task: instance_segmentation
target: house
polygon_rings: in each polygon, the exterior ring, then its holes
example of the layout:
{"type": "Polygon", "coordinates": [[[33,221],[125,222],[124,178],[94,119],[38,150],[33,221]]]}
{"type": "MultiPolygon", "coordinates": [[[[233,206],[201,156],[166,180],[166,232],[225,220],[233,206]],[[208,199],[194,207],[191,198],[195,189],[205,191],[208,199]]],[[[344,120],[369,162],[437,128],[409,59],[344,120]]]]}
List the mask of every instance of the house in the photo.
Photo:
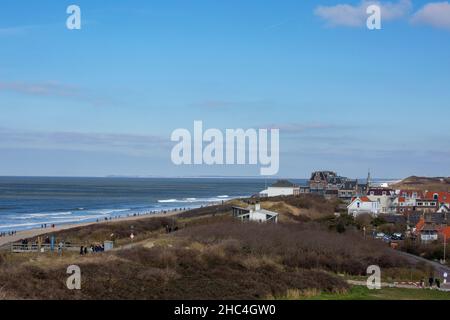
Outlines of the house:
{"type": "Polygon", "coordinates": [[[356,180],[347,180],[342,184],[340,189],[338,191],[338,198],[347,201],[351,201],[351,199],[357,196],[358,192],[358,181],[356,180]]]}
{"type": "Polygon", "coordinates": [[[450,229],[449,222],[447,218],[447,213],[439,213],[435,213],[429,214],[419,213],[421,214],[420,218],[416,224],[414,230],[415,234],[420,236],[421,241],[426,242],[435,241],[440,238],[445,240],[449,239],[450,235],[450,229]]]}
{"type": "Polygon", "coordinates": [[[420,211],[424,213],[431,213],[436,212],[439,208],[438,204],[439,205],[438,201],[431,199],[418,199],[420,200],[416,200],[416,205],[415,210],[420,211]]]}
{"type": "Polygon", "coordinates": [[[439,234],[439,228],[438,228],[434,225],[430,224],[426,224],[420,231],[420,238],[422,242],[429,242],[438,240],[439,234]]]}
{"type": "Polygon", "coordinates": [[[440,192],[426,191],[423,198],[427,199],[431,199],[437,201],[438,203],[438,205],[444,204],[448,207],[450,207],[450,192],[440,192]]]}
{"type": "Polygon", "coordinates": [[[395,190],[389,188],[381,187],[370,187],[367,192],[367,196],[388,196],[395,197],[396,193],[395,194],[395,190]]]}
{"type": "Polygon", "coordinates": [[[309,194],[310,192],[310,187],[308,186],[299,186],[299,194],[309,194]]]}
{"type": "Polygon", "coordinates": [[[374,201],[365,196],[361,196],[363,197],[356,197],[352,199],[351,203],[347,206],[348,214],[353,216],[355,217],[361,214],[365,213],[370,214],[374,216],[378,215],[380,211],[379,207],[379,203],[378,201],[374,201]]]}
{"type": "Polygon", "coordinates": [[[246,208],[238,207],[232,207],[233,217],[237,218],[243,221],[268,222],[278,223],[278,213],[269,210],[261,209],[259,202],[253,206],[250,206],[246,208]]]}
{"type": "Polygon", "coordinates": [[[317,171],[312,173],[309,182],[309,188],[311,193],[314,193],[324,195],[327,197],[339,197],[345,200],[350,201],[352,197],[356,196],[358,192],[358,184],[357,180],[352,180],[342,176],[338,176],[336,172],[330,171],[317,171]]]}
{"type": "Polygon", "coordinates": [[[424,194],[422,191],[418,190],[397,190],[396,192],[398,196],[403,198],[407,200],[419,199],[424,198],[424,194]]]}
{"type": "Polygon", "coordinates": [[[438,240],[440,228],[434,223],[432,223],[430,219],[426,219],[422,216],[419,221],[416,225],[414,232],[416,235],[420,236],[420,240],[423,242],[429,242],[438,240]]]}
{"type": "Polygon", "coordinates": [[[395,198],[392,203],[393,207],[395,207],[395,212],[398,214],[408,214],[413,212],[416,211],[416,199],[414,198],[406,198],[402,196],[395,198]]]}
{"type": "Polygon", "coordinates": [[[450,212],[450,208],[446,205],[445,204],[441,204],[441,205],[437,211],[437,213],[448,213],[450,212]]]}
{"type": "Polygon", "coordinates": [[[329,184],[329,180],[330,180],[338,175],[335,172],[331,171],[317,171],[312,173],[309,182],[310,192],[315,193],[324,194],[329,184]]]}
{"type": "Polygon", "coordinates": [[[296,185],[287,180],[278,180],[278,181],[271,185],[271,186],[264,190],[259,193],[260,197],[272,197],[281,196],[298,195],[300,192],[299,187],[296,185]]]}
{"type": "Polygon", "coordinates": [[[370,200],[379,202],[379,208],[381,213],[387,214],[388,213],[392,213],[396,212],[396,208],[394,204],[394,200],[396,199],[396,195],[394,190],[389,188],[379,187],[373,187],[368,189],[367,196],[370,200]]]}

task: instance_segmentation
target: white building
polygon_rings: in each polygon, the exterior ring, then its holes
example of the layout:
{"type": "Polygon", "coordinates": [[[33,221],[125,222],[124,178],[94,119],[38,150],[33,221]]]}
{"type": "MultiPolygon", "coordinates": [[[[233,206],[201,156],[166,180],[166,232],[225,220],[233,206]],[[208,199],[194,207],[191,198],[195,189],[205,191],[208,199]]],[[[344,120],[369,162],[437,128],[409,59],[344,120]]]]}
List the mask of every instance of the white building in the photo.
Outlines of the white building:
{"type": "Polygon", "coordinates": [[[267,210],[261,208],[259,202],[253,206],[250,206],[246,208],[238,207],[233,207],[233,217],[237,218],[243,221],[267,222],[272,222],[277,223],[278,219],[278,213],[267,210]]]}
{"type": "Polygon", "coordinates": [[[450,208],[447,205],[443,204],[442,204],[437,211],[437,213],[448,213],[450,212],[450,208]]]}
{"type": "Polygon", "coordinates": [[[352,202],[347,206],[348,212],[348,214],[353,216],[355,217],[361,214],[370,214],[374,216],[378,215],[380,212],[379,202],[377,201],[373,201],[367,197],[357,197],[352,200],[352,202]]]}
{"type": "Polygon", "coordinates": [[[397,197],[395,190],[389,188],[377,187],[373,187],[368,190],[367,195],[368,198],[373,201],[377,201],[379,204],[379,212],[385,214],[392,213],[396,212],[397,207],[394,203],[394,201],[397,197]]]}
{"type": "Polygon", "coordinates": [[[272,197],[281,196],[298,195],[300,192],[300,188],[294,184],[287,180],[279,180],[266,189],[262,191],[259,193],[260,197],[272,197]]]}

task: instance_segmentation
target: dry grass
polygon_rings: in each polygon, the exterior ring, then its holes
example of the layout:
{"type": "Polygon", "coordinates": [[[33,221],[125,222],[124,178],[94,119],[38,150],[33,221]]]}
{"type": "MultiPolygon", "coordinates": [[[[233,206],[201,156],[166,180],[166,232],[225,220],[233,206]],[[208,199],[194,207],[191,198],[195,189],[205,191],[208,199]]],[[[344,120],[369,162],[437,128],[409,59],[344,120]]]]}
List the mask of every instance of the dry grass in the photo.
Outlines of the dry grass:
{"type": "Polygon", "coordinates": [[[450,191],[450,177],[425,177],[411,176],[397,183],[392,185],[392,188],[396,189],[413,190],[419,190],[426,191],[424,190],[433,191],[450,191]]]}
{"type": "MultiPolygon", "coordinates": [[[[336,199],[330,200],[324,198],[320,196],[309,194],[296,196],[289,196],[265,198],[261,199],[261,206],[265,209],[274,211],[280,214],[279,217],[279,221],[284,222],[303,222],[320,219],[325,217],[332,216],[337,210],[337,208],[340,202],[336,199]]],[[[256,201],[256,199],[242,199],[240,200],[235,200],[228,203],[231,207],[231,205],[246,207],[248,204],[256,201]]]]}
{"type": "MultiPolygon", "coordinates": [[[[119,222],[63,231],[56,236],[72,240],[89,241],[100,239],[112,233],[116,234],[119,240],[128,238],[130,227],[134,225],[134,232],[142,237],[142,242],[125,249],[85,256],[69,252],[60,257],[52,253],[16,255],[9,253],[0,253],[0,271],[1,297],[27,299],[263,299],[269,297],[293,298],[313,296],[319,293],[346,292],[348,286],[343,279],[335,274],[340,273],[355,275],[365,274],[368,265],[376,264],[384,269],[409,267],[404,260],[397,257],[381,243],[372,241],[363,241],[359,235],[350,231],[340,235],[316,223],[291,223],[267,224],[241,223],[223,214],[205,217],[202,209],[201,218],[190,216],[177,221],[180,230],[166,235],[163,227],[168,223],[173,223],[172,219],[146,219],[130,222],[119,222]],[[66,288],[65,282],[67,278],[66,269],[71,263],[80,266],[82,274],[82,291],[71,291],[66,288]]],[[[314,207],[318,204],[293,199],[285,208],[305,206],[314,207]]],[[[333,205],[326,203],[330,211],[333,205]]]]}
{"type": "Polygon", "coordinates": [[[56,238],[56,242],[62,240],[73,243],[85,245],[89,245],[97,242],[102,243],[106,240],[114,240],[117,244],[121,244],[130,242],[130,236],[132,232],[135,236],[134,241],[139,241],[145,239],[155,231],[158,230],[164,230],[165,225],[176,226],[177,224],[175,218],[168,217],[160,218],[151,217],[132,221],[114,221],[106,223],[95,224],[63,230],[58,232],[52,233],[56,238]]]}

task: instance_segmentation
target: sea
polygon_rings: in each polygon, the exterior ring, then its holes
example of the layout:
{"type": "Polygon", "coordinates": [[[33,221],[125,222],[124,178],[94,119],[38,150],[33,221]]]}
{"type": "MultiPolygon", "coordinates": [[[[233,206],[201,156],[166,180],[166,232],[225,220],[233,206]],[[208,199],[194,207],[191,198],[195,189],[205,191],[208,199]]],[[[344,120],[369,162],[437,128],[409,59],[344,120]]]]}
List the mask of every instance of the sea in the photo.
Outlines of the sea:
{"type": "MultiPolygon", "coordinates": [[[[253,196],[275,181],[256,178],[112,178],[74,178],[52,177],[0,177],[0,232],[38,228],[43,224],[52,225],[71,224],[94,221],[109,218],[161,212],[176,209],[185,209],[196,208],[236,198],[253,196]]],[[[306,184],[306,180],[298,179],[291,179],[292,182],[302,185],[306,184]]]]}

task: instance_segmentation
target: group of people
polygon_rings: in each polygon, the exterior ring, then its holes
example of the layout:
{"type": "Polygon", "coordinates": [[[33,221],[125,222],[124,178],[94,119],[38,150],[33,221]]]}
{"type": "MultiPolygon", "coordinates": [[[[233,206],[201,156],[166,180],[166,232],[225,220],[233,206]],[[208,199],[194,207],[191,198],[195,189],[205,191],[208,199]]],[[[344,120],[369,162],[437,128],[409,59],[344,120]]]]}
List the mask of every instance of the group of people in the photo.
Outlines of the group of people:
{"type": "MultiPolygon", "coordinates": [[[[45,224],[41,224],[41,229],[44,229],[50,227],[46,224],[48,223],[43,223],[45,224]]],[[[51,224],[50,226],[51,228],[55,228],[55,224],[51,224]]]]}
{"type": "Polygon", "coordinates": [[[94,253],[103,252],[105,251],[104,246],[105,245],[99,244],[92,245],[92,243],[89,247],[87,246],[81,246],[80,249],[80,255],[86,255],[89,253],[94,253]]]}
{"type": "Polygon", "coordinates": [[[7,232],[0,232],[0,237],[12,236],[16,234],[18,232],[16,231],[9,231],[7,232]]]}
{"type": "Polygon", "coordinates": [[[172,232],[177,231],[179,229],[178,226],[174,226],[166,225],[165,228],[167,234],[168,234],[172,232]]]}
{"type": "MultiPolygon", "coordinates": [[[[429,288],[433,288],[433,287],[435,284],[438,289],[441,287],[441,282],[439,278],[435,278],[431,276],[430,276],[428,280],[429,288]]],[[[420,284],[422,288],[425,288],[425,281],[423,280],[422,279],[420,284]]]]}

